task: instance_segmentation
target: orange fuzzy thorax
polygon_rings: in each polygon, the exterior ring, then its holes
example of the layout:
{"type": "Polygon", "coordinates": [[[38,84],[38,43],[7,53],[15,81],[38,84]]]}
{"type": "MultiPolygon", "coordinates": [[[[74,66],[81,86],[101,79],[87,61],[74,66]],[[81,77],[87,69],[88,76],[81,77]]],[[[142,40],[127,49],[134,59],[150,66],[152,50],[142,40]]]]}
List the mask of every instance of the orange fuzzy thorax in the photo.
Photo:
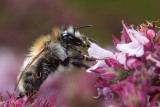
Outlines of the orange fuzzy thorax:
{"type": "Polygon", "coordinates": [[[33,44],[33,46],[31,46],[30,51],[30,55],[33,56],[37,54],[40,50],[44,48],[46,42],[51,40],[51,36],[42,36],[36,40],[33,44]]]}
{"type": "Polygon", "coordinates": [[[30,54],[28,55],[33,56],[37,55],[38,52],[44,48],[46,43],[50,41],[53,42],[54,42],[59,35],[59,29],[56,28],[52,30],[54,31],[49,35],[42,36],[37,39],[33,44],[34,45],[30,47],[32,48],[28,49],[30,50],[30,54]]]}

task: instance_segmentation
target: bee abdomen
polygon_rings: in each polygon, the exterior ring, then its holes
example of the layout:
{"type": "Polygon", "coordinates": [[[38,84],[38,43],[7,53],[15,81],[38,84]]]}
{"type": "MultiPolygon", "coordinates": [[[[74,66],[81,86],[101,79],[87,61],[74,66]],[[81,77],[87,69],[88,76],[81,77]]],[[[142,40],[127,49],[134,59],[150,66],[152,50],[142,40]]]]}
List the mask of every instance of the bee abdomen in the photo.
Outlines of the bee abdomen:
{"type": "Polygon", "coordinates": [[[25,88],[26,92],[27,95],[28,93],[29,92],[33,92],[33,85],[29,83],[25,83],[23,87],[25,88]]]}
{"type": "Polygon", "coordinates": [[[24,90],[26,95],[28,95],[29,91],[30,92],[32,93],[33,91],[33,87],[35,83],[35,80],[33,71],[27,71],[24,75],[22,82],[23,81],[22,87],[26,90],[24,90]]]}
{"type": "Polygon", "coordinates": [[[32,74],[30,75],[25,75],[24,79],[24,83],[25,83],[28,84],[26,83],[34,85],[35,81],[35,79],[33,75],[32,74]]]}
{"type": "Polygon", "coordinates": [[[28,93],[36,93],[39,89],[43,82],[45,81],[49,74],[50,74],[55,71],[56,71],[56,70],[59,65],[60,61],[55,59],[54,58],[51,62],[51,59],[46,59],[42,58],[41,60],[40,58],[37,64],[37,66],[31,66],[29,70],[29,71],[26,72],[23,77],[23,85],[22,85],[25,90],[25,94],[28,95],[28,93]]]}
{"type": "Polygon", "coordinates": [[[48,76],[48,75],[56,70],[59,64],[59,62],[56,63],[56,64],[48,62],[44,62],[43,65],[43,78],[42,76],[43,82],[48,76]]]}

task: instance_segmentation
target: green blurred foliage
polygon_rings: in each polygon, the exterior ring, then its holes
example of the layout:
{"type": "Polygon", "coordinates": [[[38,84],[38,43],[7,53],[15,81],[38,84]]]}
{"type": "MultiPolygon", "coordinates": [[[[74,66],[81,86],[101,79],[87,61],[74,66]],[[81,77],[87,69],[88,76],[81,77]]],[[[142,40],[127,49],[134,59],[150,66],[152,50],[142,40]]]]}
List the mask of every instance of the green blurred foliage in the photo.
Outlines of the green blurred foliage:
{"type": "Polygon", "coordinates": [[[148,1],[150,0],[136,0],[132,1],[128,0],[40,0],[34,1],[30,0],[24,1],[26,0],[14,0],[16,1],[8,0],[1,0],[0,3],[0,45],[7,46],[11,46],[16,48],[25,49],[31,45],[32,41],[36,39],[39,35],[44,34],[49,32],[53,26],[62,26],[62,25],[66,26],[71,25],[78,26],[85,25],[89,24],[93,26],[92,28],[88,29],[83,29],[82,32],[86,35],[95,39],[99,42],[101,46],[105,46],[108,44],[112,44],[112,34],[120,38],[120,33],[122,29],[121,20],[123,19],[129,25],[131,24],[138,25],[145,22],[145,20],[157,20],[160,16],[157,12],[160,8],[160,1],[158,0],[148,1]]]}
{"type": "Polygon", "coordinates": [[[107,43],[112,43],[113,45],[111,35],[113,34],[118,37],[120,37],[120,33],[122,29],[121,21],[123,18],[128,25],[133,24],[135,24],[135,26],[145,22],[145,20],[158,20],[158,19],[160,16],[160,14],[157,14],[157,12],[160,8],[159,3],[160,5],[160,1],[158,0],[152,0],[154,1],[146,0],[102,0],[67,0],[67,3],[73,5],[81,11],[83,11],[83,16],[84,14],[83,21],[86,23],[92,24],[94,26],[93,36],[95,38],[99,41],[102,46],[109,44],[107,43]]]}

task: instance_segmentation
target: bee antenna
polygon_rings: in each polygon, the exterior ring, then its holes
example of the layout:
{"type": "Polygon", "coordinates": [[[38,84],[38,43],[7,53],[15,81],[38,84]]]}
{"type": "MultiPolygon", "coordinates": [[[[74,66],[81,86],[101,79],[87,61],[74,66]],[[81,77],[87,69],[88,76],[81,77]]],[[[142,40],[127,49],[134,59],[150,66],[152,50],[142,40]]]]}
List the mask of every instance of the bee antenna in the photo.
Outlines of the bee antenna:
{"type": "Polygon", "coordinates": [[[88,40],[97,44],[99,43],[95,40],[90,38],[88,38],[88,40]]]}
{"type": "Polygon", "coordinates": [[[82,26],[74,28],[74,32],[78,29],[86,28],[89,27],[93,27],[90,25],[85,25],[83,26],[82,26]]]}

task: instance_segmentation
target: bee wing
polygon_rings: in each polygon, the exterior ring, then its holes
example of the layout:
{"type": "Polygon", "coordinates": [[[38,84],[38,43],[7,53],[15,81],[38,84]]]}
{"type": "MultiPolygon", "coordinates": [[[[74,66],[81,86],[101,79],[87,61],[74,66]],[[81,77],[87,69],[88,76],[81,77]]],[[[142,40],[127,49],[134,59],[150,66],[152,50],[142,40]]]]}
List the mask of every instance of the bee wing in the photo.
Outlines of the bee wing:
{"type": "Polygon", "coordinates": [[[39,51],[37,55],[33,57],[33,59],[29,62],[20,75],[20,76],[16,83],[14,91],[15,90],[16,90],[17,87],[20,81],[25,73],[36,59],[44,52],[46,51],[48,47],[45,47],[39,51]]]}

